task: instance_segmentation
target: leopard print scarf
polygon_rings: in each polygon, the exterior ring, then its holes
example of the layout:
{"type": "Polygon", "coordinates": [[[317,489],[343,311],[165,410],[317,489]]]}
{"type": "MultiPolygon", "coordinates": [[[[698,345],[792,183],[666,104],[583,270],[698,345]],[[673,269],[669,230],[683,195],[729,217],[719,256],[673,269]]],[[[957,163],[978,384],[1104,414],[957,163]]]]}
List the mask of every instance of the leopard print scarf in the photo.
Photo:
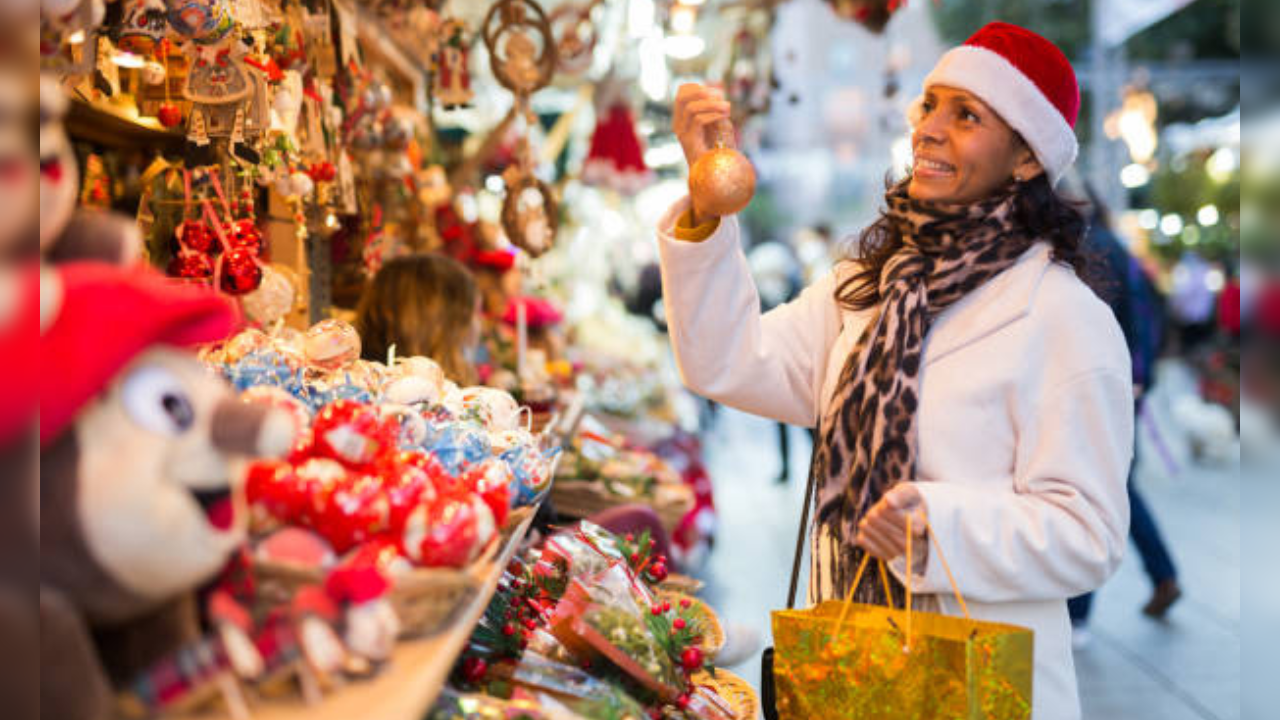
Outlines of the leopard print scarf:
{"type": "MultiPolygon", "coordinates": [[[[887,194],[889,230],[902,238],[903,245],[884,265],[879,279],[880,303],[851,352],[819,425],[820,441],[811,466],[817,488],[816,545],[828,538],[827,552],[814,552],[814,570],[810,578],[810,595],[817,600],[845,598],[864,551],[854,544],[858,522],[892,485],[914,479],[916,454],[916,417],[924,341],[932,321],[945,309],[1014,263],[1035,240],[1014,221],[1016,193],[1012,188],[987,200],[958,209],[909,199],[900,187],[887,194]]],[[[855,592],[854,601],[884,605],[887,601],[878,574],[868,572],[855,592]]],[[[903,588],[891,577],[895,605],[901,608],[903,588]]]]}

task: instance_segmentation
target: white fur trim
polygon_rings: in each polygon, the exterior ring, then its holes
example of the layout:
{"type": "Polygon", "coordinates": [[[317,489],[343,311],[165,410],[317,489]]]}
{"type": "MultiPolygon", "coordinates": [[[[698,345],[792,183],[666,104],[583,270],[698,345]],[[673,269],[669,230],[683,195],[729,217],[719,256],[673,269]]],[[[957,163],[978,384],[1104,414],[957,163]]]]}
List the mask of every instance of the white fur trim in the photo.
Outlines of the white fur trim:
{"type": "Polygon", "coordinates": [[[955,48],[946,53],[925,79],[923,86],[941,85],[971,92],[985,102],[1025,139],[1055,185],[1077,156],[1078,142],[1074,132],[1063,116],[1030,79],[1003,57],[988,49],[968,45],[955,48]]]}

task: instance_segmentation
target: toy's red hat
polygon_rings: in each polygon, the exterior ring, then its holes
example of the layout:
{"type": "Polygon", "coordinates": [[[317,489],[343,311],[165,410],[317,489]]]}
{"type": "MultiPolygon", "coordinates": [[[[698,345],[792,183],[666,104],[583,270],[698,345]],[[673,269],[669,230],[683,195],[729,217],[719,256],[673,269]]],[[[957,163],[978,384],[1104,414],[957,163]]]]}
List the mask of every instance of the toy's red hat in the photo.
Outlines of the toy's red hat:
{"type": "Polygon", "coordinates": [[[180,284],[146,267],[123,268],[105,263],[66,263],[47,275],[42,287],[42,313],[53,312],[51,323],[40,338],[40,353],[43,367],[40,377],[40,441],[46,447],[70,425],[82,407],[140,352],[155,344],[189,347],[226,338],[240,321],[233,303],[208,287],[180,284]]]}
{"type": "Polygon", "coordinates": [[[1052,42],[1029,30],[1009,23],[993,22],[980,29],[962,45],[947,52],[924,80],[924,88],[937,85],[970,91],[991,107],[1027,142],[1052,180],[1056,182],[1075,159],[1079,147],[1074,132],[1080,106],[1080,95],[1075,73],[1068,59],[1052,42]]]}

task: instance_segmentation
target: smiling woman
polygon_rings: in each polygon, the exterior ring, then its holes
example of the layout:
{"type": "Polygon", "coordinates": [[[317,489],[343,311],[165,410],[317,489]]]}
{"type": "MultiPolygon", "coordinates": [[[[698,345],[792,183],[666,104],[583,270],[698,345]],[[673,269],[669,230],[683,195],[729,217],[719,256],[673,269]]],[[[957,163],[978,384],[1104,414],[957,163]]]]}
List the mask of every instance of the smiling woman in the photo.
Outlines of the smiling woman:
{"type": "MultiPolygon", "coordinates": [[[[945,55],[927,78],[912,114],[914,164],[909,178],[888,188],[880,217],[861,234],[857,255],[845,259],[793,301],[762,315],[732,214],[718,219],[682,199],[659,221],[660,251],[668,323],[683,381],[696,391],[721,403],[784,422],[819,428],[809,482],[814,495],[809,600],[852,598],[858,602],[902,606],[909,577],[919,606],[955,615],[947,573],[929,554],[923,538],[906,543],[907,528],[918,535],[928,522],[974,617],[1028,627],[1035,632],[1033,714],[1036,720],[1075,720],[1080,717],[1065,600],[1102,583],[1117,566],[1128,526],[1125,481],[1132,451],[1133,399],[1128,352],[1113,314],[1084,281],[1083,216],[1053,189],[1075,157],[1079,95],[1074,72],[1062,52],[1040,36],[1015,26],[994,22],[945,55]],[[856,569],[867,555],[884,560],[893,574],[885,590],[874,572],[855,580],[856,569]]],[[[708,149],[707,128],[731,112],[719,92],[688,84],[678,91],[673,124],[691,166],[708,149]]]]}

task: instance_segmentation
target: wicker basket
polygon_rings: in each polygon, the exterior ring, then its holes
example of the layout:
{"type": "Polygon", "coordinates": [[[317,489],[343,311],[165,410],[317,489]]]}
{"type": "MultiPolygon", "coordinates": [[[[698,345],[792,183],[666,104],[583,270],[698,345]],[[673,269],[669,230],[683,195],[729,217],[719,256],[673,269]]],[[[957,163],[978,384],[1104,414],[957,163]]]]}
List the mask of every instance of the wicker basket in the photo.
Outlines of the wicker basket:
{"type": "Polygon", "coordinates": [[[723,628],[716,613],[705,603],[699,599],[682,593],[660,590],[658,594],[660,599],[669,602],[675,607],[685,600],[690,601],[690,609],[702,628],[703,641],[700,647],[708,657],[713,659],[723,648],[726,640],[723,628]]]}
{"type": "Polygon", "coordinates": [[[689,576],[678,573],[670,573],[658,586],[660,591],[668,591],[691,596],[695,595],[701,591],[706,584],[702,581],[689,576]]]}
{"type": "MultiPolygon", "coordinates": [[[[418,568],[395,578],[389,597],[401,623],[401,635],[405,637],[431,635],[449,626],[457,613],[479,590],[480,580],[474,569],[488,564],[506,541],[496,536],[480,556],[467,568],[418,568]]],[[[270,607],[289,602],[299,588],[306,585],[323,584],[325,570],[286,563],[254,559],[253,566],[260,601],[270,607]]]]}
{"type": "Polygon", "coordinates": [[[723,669],[716,669],[714,678],[708,673],[701,673],[694,676],[693,682],[710,687],[730,706],[737,720],[758,720],[760,709],[760,702],[757,694],[747,681],[735,674],[723,669]]]}
{"type": "Polygon", "coordinates": [[[653,507],[667,533],[674,533],[683,519],[695,506],[695,498],[692,489],[687,486],[679,486],[683,491],[678,498],[660,502],[652,498],[638,497],[625,497],[609,492],[602,482],[572,479],[557,479],[552,485],[550,496],[556,511],[563,515],[576,518],[588,518],[597,513],[620,505],[643,504],[653,507]]]}

